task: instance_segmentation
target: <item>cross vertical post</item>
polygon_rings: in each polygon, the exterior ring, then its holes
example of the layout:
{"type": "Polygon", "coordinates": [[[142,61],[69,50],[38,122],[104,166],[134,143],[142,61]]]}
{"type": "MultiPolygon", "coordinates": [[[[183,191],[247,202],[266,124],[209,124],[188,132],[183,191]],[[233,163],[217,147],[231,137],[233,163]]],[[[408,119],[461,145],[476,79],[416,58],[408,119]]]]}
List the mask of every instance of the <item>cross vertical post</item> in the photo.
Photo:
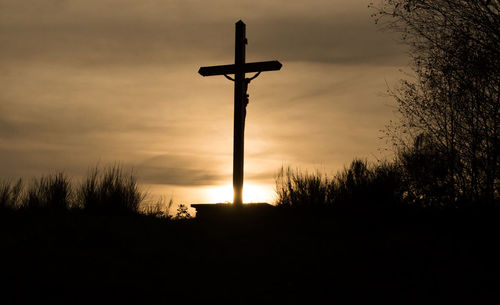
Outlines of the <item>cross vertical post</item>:
{"type": "Polygon", "coordinates": [[[245,64],[246,32],[246,26],[240,19],[235,26],[235,64],[236,68],[234,80],[234,131],[233,154],[233,202],[235,206],[240,206],[243,202],[244,160],[244,135],[245,113],[245,106],[246,90],[244,66],[245,64]]]}

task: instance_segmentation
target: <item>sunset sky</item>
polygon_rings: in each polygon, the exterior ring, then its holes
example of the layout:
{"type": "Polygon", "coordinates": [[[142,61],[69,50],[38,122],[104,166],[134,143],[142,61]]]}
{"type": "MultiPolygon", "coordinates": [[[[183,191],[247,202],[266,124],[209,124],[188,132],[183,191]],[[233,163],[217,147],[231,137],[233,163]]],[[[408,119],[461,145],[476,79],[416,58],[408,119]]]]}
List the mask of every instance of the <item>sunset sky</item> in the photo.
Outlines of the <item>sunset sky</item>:
{"type": "Polygon", "coordinates": [[[249,185],[244,198],[248,201],[272,201],[275,174],[282,165],[333,173],[357,157],[372,159],[384,157],[378,150],[387,147],[380,131],[395,115],[392,99],[384,95],[388,86],[394,86],[404,75],[398,70],[408,65],[408,57],[395,35],[380,30],[370,17],[371,11],[366,0],[237,0],[0,0],[0,179],[30,178],[62,170],[76,180],[81,179],[90,167],[118,163],[133,169],[142,184],[154,196],[173,197],[175,202],[195,203],[231,200],[233,108],[233,83],[222,77],[201,77],[197,72],[200,67],[234,62],[234,23],[241,19],[247,24],[247,61],[278,60],[284,65],[280,72],[265,72],[249,86],[250,102],[247,109],[245,145],[245,183],[249,185]]]}

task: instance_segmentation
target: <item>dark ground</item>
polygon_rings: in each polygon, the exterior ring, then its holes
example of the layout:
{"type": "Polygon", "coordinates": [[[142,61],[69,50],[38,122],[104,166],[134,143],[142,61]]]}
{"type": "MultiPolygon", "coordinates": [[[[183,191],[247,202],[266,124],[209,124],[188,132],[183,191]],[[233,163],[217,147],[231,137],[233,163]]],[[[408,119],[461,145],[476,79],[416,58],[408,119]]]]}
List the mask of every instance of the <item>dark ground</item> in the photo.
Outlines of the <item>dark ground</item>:
{"type": "Polygon", "coordinates": [[[208,219],[170,221],[143,216],[90,216],[79,211],[58,213],[52,212],[24,212],[2,211],[0,218],[0,304],[161,304],[193,302],[203,304],[499,304],[500,256],[499,246],[500,220],[498,212],[458,211],[401,211],[397,213],[358,213],[322,210],[276,210],[254,215],[237,215],[208,219]]]}

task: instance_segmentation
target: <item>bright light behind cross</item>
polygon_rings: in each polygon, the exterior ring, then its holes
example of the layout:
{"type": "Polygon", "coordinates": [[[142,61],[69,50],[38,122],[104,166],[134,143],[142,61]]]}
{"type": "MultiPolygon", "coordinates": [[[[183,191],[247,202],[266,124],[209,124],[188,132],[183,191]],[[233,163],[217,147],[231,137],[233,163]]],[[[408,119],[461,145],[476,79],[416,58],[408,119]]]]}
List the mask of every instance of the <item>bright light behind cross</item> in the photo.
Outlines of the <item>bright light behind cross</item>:
{"type": "MultiPolygon", "coordinates": [[[[250,203],[263,202],[272,203],[274,200],[275,194],[273,185],[262,185],[245,183],[243,189],[243,203],[250,203]]],[[[209,198],[209,203],[222,203],[226,202],[231,203],[233,199],[233,187],[231,183],[226,185],[209,188],[207,191],[207,198],[209,198]]]]}

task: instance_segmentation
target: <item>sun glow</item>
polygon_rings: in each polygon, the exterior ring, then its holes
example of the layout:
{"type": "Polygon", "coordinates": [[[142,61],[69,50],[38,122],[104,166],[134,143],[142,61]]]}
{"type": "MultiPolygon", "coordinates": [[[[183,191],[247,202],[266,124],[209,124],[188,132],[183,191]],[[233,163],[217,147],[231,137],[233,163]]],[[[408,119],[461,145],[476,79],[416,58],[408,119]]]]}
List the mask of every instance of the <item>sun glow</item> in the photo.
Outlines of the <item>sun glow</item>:
{"type": "MultiPolygon", "coordinates": [[[[272,185],[265,185],[249,184],[245,183],[243,190],[243,203],[250,203],[263,202],[272,203],[274,199],[274,189],[272,185]]],[[[208,190],[209,203],[218,203],[233,202],[233,189],[232,184],[228,184],[221,186],[217,187],[213,187],[208,190]]]]}

